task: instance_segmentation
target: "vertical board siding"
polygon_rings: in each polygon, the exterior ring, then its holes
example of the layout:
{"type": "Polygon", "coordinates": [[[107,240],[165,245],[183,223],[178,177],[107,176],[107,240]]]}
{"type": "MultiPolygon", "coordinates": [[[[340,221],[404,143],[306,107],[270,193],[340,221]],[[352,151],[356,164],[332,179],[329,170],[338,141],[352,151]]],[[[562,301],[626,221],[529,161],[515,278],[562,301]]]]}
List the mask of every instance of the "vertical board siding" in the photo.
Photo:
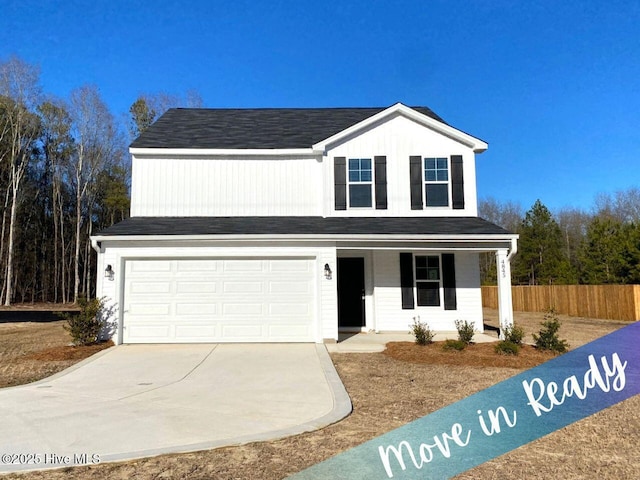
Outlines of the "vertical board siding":
{"type": "MultiPolygon", "coordinates": [[[[640,285],[552,285],[548,286],[512,286],[513,307],[515,311],[538,312],[544,312],[552,308],[558,313],[567,315],[591,318],[633,321],[640,320],[640,285]]],[[[497,308],[497,287],[491,286],[482,286],[482,302],[484,307],[497,308]]]]}
{"type": "Polygon", "coordinates": [[[330,145],[324,159],[332,164],[325,172],[332,176],[325,197],[325,209],[329,215],[352,216],[477,216],[475,154],[470,148],[411,120],[401,116],[396,116],[385,121],[368,130],[337,145],[330,145]],[[414,156],[450,157],[454,155],[461,155],[464,166],[464,208],[453,210],[452,199],[449,207],[412,210],[410,192],[410,174],[409,157],[414,156]],[[349,209],[337,212],[334,206],[333,183],[333,157],[360,158],[369,158],[373,160],[376,156],[386,156],[387,196],[387,210],[363,209],[349,209]]]}
{"type": "Polygon", "coordinates": [[[376,322],[376,330],[383,331],[408,331],[414,317],[419,316],[422,322],[427,322],[430,328],[442,331],[455,331],[455,320],[461,319],[474,322],[477,330],[483,331],[482,302],[480,290],[480,280],[478,254],[474,253],[455,253],[457,310],[445,310],[443,306],[439,307],[418,307],[407,309],[402,309],[399,255],[397,251],[374,251],[373,256],[375,312],[376,322]]]}
{"type": "Polygon", "coordinates": [[[335,247],[328,247],[318,251],[316,274],[319,284],[319,302],[320,306],[319,319],[322,339],[338,339],[338,329],[337,314],[338,310],[337,297],[337,268],[336,251],[335,247]],[[332,278],[327,280],[324,276],[324,265],[328,263],[332,271],[332,278]]]}
{"type": "Polygon", "coordinates": [[[132,216],[247,216],[251,215],[274,216],[287,216],[320,215],[322,206],[322,184],[320,180],[322,173],[320,162],[315,158],[305,159],[166,159],[134,158],[132,178],[132,216]]]}

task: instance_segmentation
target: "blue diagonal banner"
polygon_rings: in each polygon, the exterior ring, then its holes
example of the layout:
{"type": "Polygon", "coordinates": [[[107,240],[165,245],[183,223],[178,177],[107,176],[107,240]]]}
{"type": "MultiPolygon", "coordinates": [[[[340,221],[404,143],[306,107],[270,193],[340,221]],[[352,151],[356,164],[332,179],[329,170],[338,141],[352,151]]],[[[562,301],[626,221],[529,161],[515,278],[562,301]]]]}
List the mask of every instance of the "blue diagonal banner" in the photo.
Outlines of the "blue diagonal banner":
{"type": "Polygon", "coordinates": [[[366,480],[401,479],[447,479],[640,393],[640,322],[636,322],[597,340],[497,384],[491,387],[289,477],[290,480],[335,479],[366,480]]]}

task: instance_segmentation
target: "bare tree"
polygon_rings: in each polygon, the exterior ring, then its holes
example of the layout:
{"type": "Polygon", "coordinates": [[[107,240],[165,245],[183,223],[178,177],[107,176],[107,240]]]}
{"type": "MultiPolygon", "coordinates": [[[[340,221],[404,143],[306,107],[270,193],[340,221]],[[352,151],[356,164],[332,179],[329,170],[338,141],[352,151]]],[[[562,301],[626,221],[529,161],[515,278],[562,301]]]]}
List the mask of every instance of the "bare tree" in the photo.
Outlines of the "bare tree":
{"type": "Polygon", "coordinates": [[[63,191],[65,183],[65,173],[68,168],[74,146],[71,134],[71,120],[66,106],[62,101],[48,100],[41,104],[38,108],[42,123],[41,143],[46,167],[49,171],[51,179],[51,211],[54,233],[53,244],[54,259],[53,290],[53,301],[58,302],[60,298],[64,303],[68,302],[68,292],[65,287],[67,271],[64,260],[67,251],[65,229],[64,198],[63,191]]]}
{"type": "Polygon", "coordinates": [[[495,198],[490,197],[480,200],[478,207],[478,212],[479,216],[487,220],[512,232],[517,230],[524,217],[524,211],[521,205],[513,202],[506,202],[500,203],[495,198]]]}
{"type": "Polygon", "coordinates": [[[73,185],[75,193],[76,212],[75,225],[74,282],[73,297],[75,303],[78,299],[81,282],[80,273],[81,248],[82,240],[81,232],[84,221],[89,219],[91,200],[95,194],[94,187],[98,174],[120,155],[122,142],[113,117],[100,97],[97,87],[93,86],[85,86],[71,92],[70,113],[73,123],[72,132],[75,142],[75,151],[70,166],[70,173],[69,178],[73,185]]]}
{"type": "Polygon", "coordinates": [[[16,215],[20,200],[21,183],[31,159],[35,141],[39,132],[39,125],[38,118],[33,112],[40,98],[39,75],[39,69],[22,61],[15,56],[0,64],[0,141],[5,148],[0,149],[0,162],[8,162],[9,186],[6,199],[10,199],[9,227],[6,256],[5,298],[3,303],[7,306],[11,304],[13,292],[13,264],[16,224],[16,215]]]}
{"type": "Polygon", "coordinates": [[[624,223],[628,223],[632,222],[636,223],[640,223],[640,188],[632,187],[626,190],[620,190],[612,194],[607,193],[598,195],[595,200],[595,205],[596,215],[602,217],[606,217],[614,219],[624,223]]]}
{"type": "Polygon", "coordinates": [[[578,254],[582,243],[586,237],[588,228],[592,220],[592,216],[580,209],[567,207],[560,210],[554,215],[562,232],[564,253],[576,272],[580,269],[578,254]]]}

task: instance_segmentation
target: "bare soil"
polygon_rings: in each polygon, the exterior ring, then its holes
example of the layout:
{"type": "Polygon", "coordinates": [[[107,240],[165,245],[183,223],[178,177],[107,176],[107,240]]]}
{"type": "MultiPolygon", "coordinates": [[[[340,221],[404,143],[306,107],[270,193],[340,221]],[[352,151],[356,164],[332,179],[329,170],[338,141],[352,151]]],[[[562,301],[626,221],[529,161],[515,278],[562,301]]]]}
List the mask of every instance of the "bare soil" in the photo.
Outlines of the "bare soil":
{"type": "Polygon", "coordinates": [[[22,322],[18,323],[0,323],[0,387],[14,386],[39,380],[59,372],[105,348],[112,346],[113,342],[106,342],[101,344],[81,347],[70,346],[71,338],[63,328],[64,320],[45,323],[22,322]]]}
{"type": "MultiPolygon", "coordinates": [[[[177,455],[165,455],[126,462],[41,472],[6,475],[11,479],[256,479],[274,480],[280,479],[470,395],[518,373],[529,366],[517,363],[528,357],[530,362],[541,362],[544,358],[534,359],[529,353],[541,353],[526,349],[517,357],[504,357],[512,363],[496,365],[496,358],[484,351],[487,347],[474,345],[464,352],[443,352],[435,346],[419,347],[409,343],[391,344],[388,352],[371,354],[332,354],[332,359],[353,403],[353,413],[344,420],[317,431],[277,440],[177,455]]],[[[619,404],[455,477],[462,479],[640,479],[640,395],[619,404]]],[[[627,323],[590,319],[572,319],[561,317],[563,324],[560,334],[576,347],[621,327],[627,323]]],[[[44,349],[56,349],[55,345],[38,346],[28,338],[33,332],[26,327],[9,337],[3,336],[0,324],[0,346],[3,352],[8,341],[13,344],[26,343],[25,347],[11,347],[26,351],[23,361],[38,362],[24,358],[44,349]]],[[[516,313],[516,320],[529,334],[538,330],[543,315],[516,313]]],[[[54,330],[39,333],[42,342],[53,342],[50,337],[61,332],[54,330]]],[[[488,325],[497,318],[496,312],[486,311],[488,325]]]]}

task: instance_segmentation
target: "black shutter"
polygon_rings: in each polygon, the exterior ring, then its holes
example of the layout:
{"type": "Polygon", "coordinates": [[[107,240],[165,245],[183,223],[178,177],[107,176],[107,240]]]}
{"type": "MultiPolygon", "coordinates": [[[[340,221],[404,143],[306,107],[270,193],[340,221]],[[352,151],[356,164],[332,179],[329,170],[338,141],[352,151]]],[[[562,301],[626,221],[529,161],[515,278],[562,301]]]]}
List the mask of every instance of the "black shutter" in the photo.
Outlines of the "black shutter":
{"type": "Polygon", "coordinates": [[[414,295],[413,290],[414,283],[413,276],[413,255],[410,253],[400,253],[400,279],[401,287],[402,309],[414,309],[414,295]]]}
{"type": "Polygon", "coordinates": [[[441,257],[442,259],[443,284],[444,294],[444,306],[445,310],[456,310],[457,308],[456,290],[455,267],[455,259],[454,254],[445,254],[443,253],[441,257]]]}
{"type": "Polygon", "coordinates": [[[419,210],[423,209],[423,197],[422,190],[423,192],[422,169],[422,156],[410,156],[410,185],[411,207],[412,210],[419,210]]]}
{"type": "Polygon", "coordinates": [[[335,205],[335,210],[346,210],[347,206],[346,193],[346,157],[334,157],[334,183],[335,205]]]}
{"type": "Polygon", "coordinates": [[[375,209],[387,209],[387,186],[386,163],[386,156],[374,156],[375,174],[375,209]]]}
{"type": "Polygon", "coordinates": [[[464,199],[463,161],[463,157],[460,155],[451,155],[451,160],[452,193],[452,205],[453,209],[464,209],[465,204],[464,199]]]}

